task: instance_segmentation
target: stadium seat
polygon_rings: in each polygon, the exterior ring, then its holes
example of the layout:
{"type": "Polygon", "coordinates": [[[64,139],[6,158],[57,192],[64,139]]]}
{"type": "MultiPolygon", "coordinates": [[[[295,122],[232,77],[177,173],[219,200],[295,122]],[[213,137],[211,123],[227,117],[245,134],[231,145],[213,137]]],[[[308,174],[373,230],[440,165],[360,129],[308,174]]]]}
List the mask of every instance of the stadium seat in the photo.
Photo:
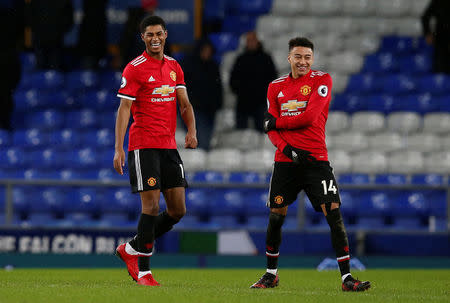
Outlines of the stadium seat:
{"type": "Polygon", "coordinates": [[[248,215],[247,217],[246,228],[250,230],[265,230],[267,229],[268,219],[268,214],[266,215],[248,215]]]}
{"type": "Polygon", "coordinates": [[[210,151],[207,156],[206,167],[209,170],[214,170],[224,172],[239,171],[242,167],[242,155],[240,151],[236,149],[230,148],[226,148],[222,149],[215,149],[210,151]]]}
{"type": "Polygon", "coordinates": [[[395,111],[412,111],[416,112],[420,114],[424,114],[432,112],[435,112],[439,110],[439,103],[433,97],[429,92],[424,94],[415,94],[403,97],[399,97],[393,105],[392,110],[395,111]]]}
{"type": "Polygon", "coordinates": [[[431,133],[416,133],[418,134],[413,134],[406,137],[406,148],[413,151],[426,152],[439,151],[442,147],[445,151],[445,147],[441,145],[443,145],[443,140],[435,134],[431,133]]]}
{"type": "Polygon", "coordinates": [[[33,168],[42,169],[48,169],[59,168],[66,163],[65,154],[66,153],[60,152],[53,148],[48,148],[44,149],[35,150],[30,153],[28,153],[29,159],[33,164],[33,168]]]}
{"type": "Polygon", "coordinates": [[[367,99],[362,97],[358,95],[350,94],[340,94],[333,98],[330,108],[333,111],[343,111],[349,113],[354,113],[354,112],[367,110],[367,99]]]}
{"type": "Polygon", "coordinates": [[[442,145],[441,143],[442,149],[443,150],[450,150],[450,134],[447,134],[447,135],[442,138],[441,137],[442,145]]]}
{"type": "Polygon", "coordinates": [[[330,163],[336,173],[338,174],[350,172],[352,171],[352,160],[350,155],[349,152],[341,150],[329,150],[328,153],[330,163]]]}
{"type": "Polygon", "coordinates": [[[24,168],[28,164],[28,160],[23,157],[24,153],[23,149],[15,147],[0,150],[0,168],[13,168],[17,169],[24,168]]]}
{"type": "Polygon", "coordinates": [[[13,133],[13,142],[15,146],[29,148],[37,148],[45,146],[48,146],[48,135],[43,131],[36,128],[32,128],[27,130],[18,130],[13,133]]]}
{"type": "Polygon", "coordinates": [[[367,174],[376,173],[380,173],[386,171],[387,165],[387,160],[385,155],[383,152],[375,151],[365,151],[361,152],[358,152],[353,155],[352,160],[352,171],[355,173],[369,173],[367,174]]]}
{"type": "Polygon", "coordinates": [[[354,73],[360,70],[363,65],[363,58],[360,54],[355,51],[344,51],[337,54],[334,54],[333,59],[328,62],[328,65],[331,70],[343,72],[348,73],[354,73]]]}
{"type": "Polygon", "coordinates": [[[416,86],[414,77],[410,77],[403,74],[389,74],[384,76],[383,75],[383,80],[381,89],[387,94],[397,95],[402,94],[409,94],[414,92],[416,86]]]}
{"type": "MultiPolygon", "coordinates": [[[[106,70],[108,71],[103,71],[99,73],[99,81],[100,87],[109,91],[112,88],[118,89],[119,88],[121,83],[122,74],[120,71],[106,70]]],[[[117,98],[117,102],[119,102],[120,98],[117,98]]]]}
{"type": "Polygon", "coordinates": [[[14,96],[15,104],[14,110],[20,112],[26,112],[32,110],[41,110],[48,106],[48,98],[45,98],[42,93],[33,88],[28,90],[20,90],[16,92],[14,96]]]}
{"type": "Polygon", "coordinates": [[[449,95],[442,97],[441,96],[438,100],[439,106],[439,111],[448,113],[449,115],[450,113],[450,93],[449,95]]]}
{"type": "Polygon", "coordinates": [[[237,216],[243,213],[244,205],[243,194],[241,190],[233,189],[216,189],[211,193],[210,200],[210,211],[211,215],[230,215],[237,216]]]}
{"type": "Polygon", "coordinates": [[[261,149],[259,150],[252,150],[248,151],[243,154],[243,166],[241,170],[257,172],[271,172],[274,159],[274,151],[265,149],[261,149]]]}
{"type": "Polygon", "coordinates": [[[286,0],[273,0],[272,3],[271,14],[277,16],[294,16],[300,14],[305,14],[306,11],[308,11],[308,7],[309,1],[307,0],[300,0],[296,1],[286,0]]]}
{"type": "Polygon", "coordinates": [[[100,113],[98,121],[99,127],[104,128],[112,128],[115,126],[116,116],[116,111],[106,111],[102,113],[100,113]]]}
{"type": "Polygon", "coordinates": [[[61,73],[55,70],[44,70],[42,71],[37,71],[32,74],[31,75],[31,81],[30,85],[37,89],[57,89],[63,86],[64,84],[64,75],[61,73]]]}
{"type": "Polygon", "coordinates": [[[386,185],[403,185],[407,184],[407,179],[406,175],[402,174],[396,174],[392,173],[390,174],[377,174],[375,177],[375,184],[386,185]]]}
{"type": "Polygon", "coordinates": [[[110,148],[113,150],[115,139],[114,130],[110,128],[103,128],[96,130],[88,131],[83,134],[83,142],[88,145],[92,147],[103,148],[110,148]]]}
{"type": "Polygon", "coordinates": [[[184,169],[185,167],[186,172],[194,172],[204,170],[206,167],[206,152],[202,149],[184,149],[184,148],[179,150],[179,152],[180,156],[183,161],[184,169]]]}
{"type": "Polygon", "coordinates": [[[424,114],[423,126],[423,130],[424,132],[428,132],[440,134],[446,134],[450,133],[450,113],[429,113],[425,115],[424,114]]]}
{"type": "Polygon", "coordinates": [[[223,133],[220,138],[217,148],[235,147],[243,150],[247,150],[259,145],[261,139],[261,133],[253,129],[245,129],[243,130],[236,130],[231,132],[223,133]]]}
{"type": "Polygon", "coordinates": [[[341,10],[341,6],[339,2],[334,0],[323,0],[321,1],[309,1],[309,10],[312,15],[319,16],[339,15],[339,14],[341,10]]]}
{"type": "Polygon", "coordinates": [[[340,174],[337,176],[337,180],[339,184],[370,184],[371,182],[370,176],[367,174],[358,174],[350,173],[346,173],[344,174],[340,174]]]}
{"type": "Polygon", "coordinates": [[[444,151],[440,152],[433,152],[428,154],[428,157],[425,158],[425,171],[431,173],[448,174],[450,171],[450,151],[444,151]]]}
{"type": "Polygon", "coordinates": [[[209,200],[210,192],[208,189],[198,188],[188,188],[186,191],[186,208],[189,215],[204,216],[209,214],[209,210],[210,198],[209,200]]]}
{"type": "Polygon", "coordinates": [[[393,193],[389,191],[370,190],[368,191],[361,191],[361,197],[360,204],[357,210],[358,216],[373,217],[381,217],[390,215],[390,211],[392,210],[392,204],[391,197],[393,193]]]}
{"type": "Polygon", "coordinates": [[[375,8],[375,12],[377,16],[395,17],[404,16],[409,14],[410,8],[409,1],[407,0],[394,0],[396,1],[388,0],[379,0],[376,5],[375,8]]]}
{"type": "Polygon", "coordinates": [[[328,116],[327,123],[327,132],[332,133],[340,132],[347,129],[350,125],[349,120],[349,116],[346,112],[342,111],[330,111],[328,116]]]}
{"type": "Polygon", "coordinates": [[[215,33],[209,34],[209,38],[214,46],[216,50],[218,55],[222,55],[223,53],[237,49],[239,41],[239,37],[236,35],[232,33],[227,33],[221,32],[223,33],[215,33]]]}
{"type": "Polygon", "coordinates": [[[342,3],[342,10],[345,15],[358,16],[368,16],[372,15],[375,11],[375,3],[371,1],[359,0],[343,0],[342,3]]]}
{"type": "Polygon", "coordinates": [[[440,174],[431,174],[433,173],[428,174],[420,173],[421,174],[416,174],[411,177],[411,184],[424,185],[437,185],[437,186],[445,184],[444,180],[444,176],[440,174]]]}
{"type": "Polygon", "coordinates": [[[246,1],[232,0],[228,0],[227,5],[227,10],[233,13],[237,13],[249,15],[259,15],[268,13],[270,9],[272,4],[272,0],[252,0],[246,1]]]}
{"type": "Polygon", "coordinates": [[[232,172],[229,177],[228,182],[232,183],[245,184],[266,183],[266,174],[262,173],[252,172],[232,172]]]}
{"type": "Polygon", "coordinates": [[[366,133],[373,133],[381,131],[385,128],[385,119],[384,115],[378,112],[371,112],[368,111],[364,112],[357,112],[352,115],[351,120],[351,129],[354,131],[366,133]]]}
{"type": "Polygon", "coordinates": [[[424,75],[420,77],[417,81],[417,87],[419,93],[426,93],[430,92],[434,95],[438,95],[445,94],[450,92],[450,76],[443,74],[433,74],[429,75],[424,75]]]}
{"type": "MultiPolygon", "coordinates": [[[[420,18],[406,17],[402,18],[400,18],[393,20],[390,23],[393,29],[394,29],[393,33],[402,36],[421,37],[423,33],[422,26],[420,18]]],[[[425,59],[429,59],[431,57],[426,55],[425,59]]],[[[426,67],[426,63],[422,66],[426,67]]]]}
{"type": "Polygon", "coordinates": [[[394,103],[394,100],[393,96],[389,95],[374,94],[374,95],[369,96],[366,98],[367,106],[367,110],[381,112],[387,114],[391,112],[393,108],[394,104],[397,100],[396,99],[394,103]]]}
{"type": "Polygon", "coordinates": [[[93,91],[89,91],[81,95],[80,102],[84,108],[89,108],[99,110],[111,110],[109,111],[115,110],[119,107],[120,99],[110,90],[102,89],[104,90],[93,91]]]}
{"type": "Polygon", "coordinates": [[[438,218],[447,218],[447,207],[446,192],[441,190],[437,191],[432,191],[432,192],[428,194],[427,200],[429,204],[428,206],[430,211],[430,215],[435,217],[438,218]]]}
{"type": "Polygon", "coordinates": [[[405,146],[404,142],[402,138],[399,133],[393,132],[387,132],[375,134],[369,137],[369,146],[371,150],[386,152],[389,152],[401,149],[405,146]]]}
{"type": "Polygon", "coordinates": [[[230,32],[234,34],[239,35],[246,32],[254,30],[256,26],[256,22],[257,18],[251,15],[226,15],[222,25],[222,31],[226,32],[230,32]]]}
{"type": "Polygon", "coordinates": [[[98,75],[95,71],[85,70],[81,71],[72,71],[66,74],[67,82],[67,87],[70,91],[79,93],[79,92],[97,87],[99,82],[98,75]]]}
{"type": "Polygon", "coordinates": [[[89,109],[83,109],[76,111],[68,112],[67,115],[65,123],[65,127],[68,128],[79,129],[96,128],[97,126],[97,116],[95,112],[93,110],[89,109]]]}
{"type": "Polygon", "coordinates": [[[91,168],[97,166],[98,162],[97,152],[94,149],[90,148],[85,148],[83,149],[75,149],[71,151],[68,151],[67,156],[68,161],[67,162],[68,167],[77,168],[91,168]]]}
{"type": "Polygon", "coordinates": [[[82,141],[80,133],[75,129],[67,128],[65,129],[52,131],[49,135],[49,141],[52,146],[55,146],[61,149],[71,149],[75,148],[80,147],[82,141]]]}
{"type": "Polygon", "coordinates": [[[265,15],[267,16],[262,16],[257,19],[256,29],[259,35],[268,36],[284,32],[288,32],[292,28],[301,28],[296,24],[292,24],[293,19],[286,17],[277,16],[269,15],[265,15]]]}
{"type": "Polygon", "coordinates": [[[393,152],[388,155],[388,160],[387,170],[392,173],[401,173],[405,174],[418,173],[423,171],[425,166],[424,165],[424,159],[423,155],[420,151],[412,150],[407,150],[405,151],[397,151],[393,152]]]}
{"type": "Polygon", "coordinates": [[[140,213],[140,209],[141,205],[140,200],[138,195],[131,194],[130,188],[126,187],[119,187],[115,188],[106,188],[104,195],[105,197],[102,202],[100,206],[100,211],[104,213],[115,213],[136,214],[140,213]]]}
{"type": "Polygon", "coordinates": [[[252,215],[257,216],[264,216],[262,215],[268,216],[269,212],[269,209],[266,204],[268,197],[268,190],[264,189],[249,189],[243,193],[243,199],[245,202],[245,213],[247,217],[252,215]]]}
{"type": "Polygon", "coordinates": [[[386,52],[388,53],[377,53],[370,55],[366,56],[362,71],[370,73],[392,73],[398,71],[397,61],[395,57],[392,53],[386,52]]]}
{"type": "Polygon", "coordinates": [[[369,93],[373,92],[378,89],[377,85],[377,81],[374,80],[375,76],[371,74],[355,74],[350,77],[346,91],[349,93],[369,93]]]}
{"type": "Polygon", "coordinates": [[[401,132],[399,133],[405,134],[416,133],[422,126],[422,119],[417,113],[411,112],[396,112],[388,115],[387,120],[387,126],[390,131],[401,132]]]}
{"type": "Polygon", "coordinates": [[[48,109],[43,111],[39,111],[27,114],[26,123],[27,128],[49,129],[56,129],[61,128],[64,122],[64,116],[62,112],[48,109]]]}
{"type": "Polygon", "coordinates": [[[367,136],[360,132],[345,132],[333,136],[334,144],[337,149],[352,152],[368,149],[369,143],[367,136]]]}
{"type": "Polygon", "coordinates": [[[399,53],[403,54],[408,53],[410,53],[414,51],[414,41],[412,37],[408,37],[393,35],[391,36],[387,36],[383,37],[381,43],[380,48],[377,52],[387,52],[399,54],[399,53]]]}
{"type": "Polygon", "coordinates": [[[427,73],[431,72],[432,62],[431,58],[429,56],[421,54],[413,54],[415,55],[403,56],[399,61],[399,68],[402,72],[407,73],[427,73]]]}
{"type": "Polygon", "coordinates": [[[194,174],[192,180],[193,182],[204,183],[222,183],[227,181],[228,177],[226,174],[220,172],[214,171],[200,171],[195,173],[194,174]]]}

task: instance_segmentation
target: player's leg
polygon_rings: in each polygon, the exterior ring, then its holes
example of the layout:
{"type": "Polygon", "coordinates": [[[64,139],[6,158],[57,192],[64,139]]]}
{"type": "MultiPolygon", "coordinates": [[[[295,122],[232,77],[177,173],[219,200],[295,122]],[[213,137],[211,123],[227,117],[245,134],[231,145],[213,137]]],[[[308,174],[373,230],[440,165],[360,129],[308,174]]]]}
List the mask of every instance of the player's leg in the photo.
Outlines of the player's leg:
{"type": "Polygon", "coordinates": [[[163,191],[164,196],[166,203],[167,209],[163,212],[159,214],[156,222],[155,231],[155,237],[157,238],[164,234],[172,229],[174,225],[178,223],[185,214],[186,213],[185,198],[185,187],[173,187],[175,188],[170,188],[163,191]]]}
{"type": "Polygon", "coordinates": [[[270,186],[268,200],[267,204],[270,209],[269,219],[266,236],[266,250],[267,266],[266,273],[256,282],[250,288],[270,288],[275,287],[279,284],[278,268],[279,248],[281,244],[282,236],[282,227],[287,213],[288,205],[294,202],[299,191],[296,185],[296,167],[289,163],[275,163],[270,186]]]}

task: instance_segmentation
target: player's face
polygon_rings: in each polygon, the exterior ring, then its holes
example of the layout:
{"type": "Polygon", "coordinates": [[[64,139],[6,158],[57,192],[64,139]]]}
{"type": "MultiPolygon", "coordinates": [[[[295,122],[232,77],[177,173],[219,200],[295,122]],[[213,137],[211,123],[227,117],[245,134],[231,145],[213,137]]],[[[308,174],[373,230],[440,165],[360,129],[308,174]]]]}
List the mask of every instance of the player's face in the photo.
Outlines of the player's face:
{"type": "Polygon", "coordinates": [[[145,43],[147,52],[151,54],[158,54],[163,53],[165,41],[167,37],[167,31],[164,30],[161,25],[149,25],[151,26],[147,26],[145,31],[141,36],[141,37],[145,43]]]}
{"type": "Polygon", "coordinates": [[[291,49],[288,58],[290,64],[293,77],[296,78],[305,75],[309,72],[314,61],[314,55],[312,49],[307,47],[298,46],[291,49]]]}

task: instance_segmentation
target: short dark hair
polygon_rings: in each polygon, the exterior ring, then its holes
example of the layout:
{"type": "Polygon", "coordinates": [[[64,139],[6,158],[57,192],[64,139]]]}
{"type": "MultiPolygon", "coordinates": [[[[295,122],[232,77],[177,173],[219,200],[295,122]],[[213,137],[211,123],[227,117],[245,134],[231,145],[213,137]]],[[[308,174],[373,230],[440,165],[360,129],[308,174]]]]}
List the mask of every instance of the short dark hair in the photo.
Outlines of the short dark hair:
{"type": "Polygon", "coordinates": [[[166,31],[166,26],[165,22],[161,17],[152,15],[150,16],[148,16],[143,19],[140,24],[140,29],[141,33],[145,33],[146,28],[149,26],[157,25],[161,25],[164,31],[165,29],[166,31]]]}
{"type": "Polygon", "coordinates": [[[290,51],[295,47],[299,47],[297,46],[311,48],[312,51],[314,51],[314,46],[312,42],[308,39],[304,37],[295,37],[289,41],[289,51],[290,51]]]}

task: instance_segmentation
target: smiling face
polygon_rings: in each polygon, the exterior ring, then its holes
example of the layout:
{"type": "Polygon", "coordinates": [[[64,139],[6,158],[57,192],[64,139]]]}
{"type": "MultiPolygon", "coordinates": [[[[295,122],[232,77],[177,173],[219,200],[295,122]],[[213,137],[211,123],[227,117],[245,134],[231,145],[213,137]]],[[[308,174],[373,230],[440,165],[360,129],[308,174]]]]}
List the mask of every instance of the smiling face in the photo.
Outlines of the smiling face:
{"type": "Polygon", "coordinates": [[[308,47],[298,46],[293,47],[289,53],[288,60],[290,64],[293,78],[297,78],[305,75],[309,72],[314,61],[314,55],[312,49],[308,47]]]}
{"type": "Polygon", "coordinates": [[[141,34],[141,39],[145,42],[146,48],[147,53],[151,56],[162,60],[163,55],[165,42],[167,37],[167,31],[163,29],[162,25],[150,25],[146,27],[145,32],[141,34]]]}

